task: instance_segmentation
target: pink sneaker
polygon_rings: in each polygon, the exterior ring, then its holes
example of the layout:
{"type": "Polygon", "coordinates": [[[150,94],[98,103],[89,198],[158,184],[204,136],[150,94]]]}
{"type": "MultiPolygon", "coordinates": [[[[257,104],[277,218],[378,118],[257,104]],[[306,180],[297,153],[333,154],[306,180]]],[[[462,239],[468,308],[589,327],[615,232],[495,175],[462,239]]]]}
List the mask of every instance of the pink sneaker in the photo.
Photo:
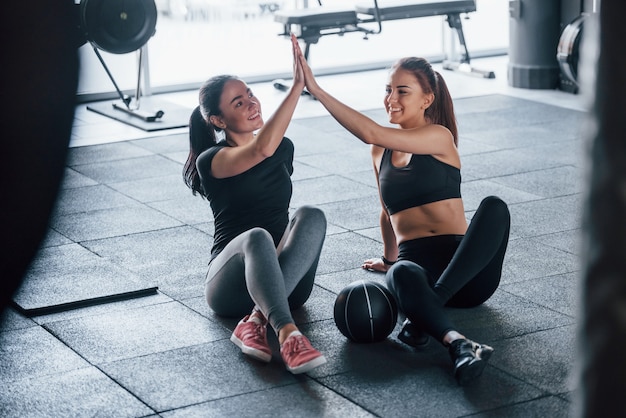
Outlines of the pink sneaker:
{"type": "Polygon", "coordinates": [[[326,363],[325,357],[311,345],[310,341],[303,335],[299,333],[295,335],[292,333],[284,342],[281,346],[280,351],[287,368],[291,373],[296,374],[304,373],[314,368],[326,363]]]}
{"type": "Polygon", "coordinates": [[[260,324],[250,319],[250,315],[246,315],[237,325],[230,338],[231,341],[240,348],[243,353],[263,362],[271,362],[272,353],[266,337],[267,323],[260,324]]]}

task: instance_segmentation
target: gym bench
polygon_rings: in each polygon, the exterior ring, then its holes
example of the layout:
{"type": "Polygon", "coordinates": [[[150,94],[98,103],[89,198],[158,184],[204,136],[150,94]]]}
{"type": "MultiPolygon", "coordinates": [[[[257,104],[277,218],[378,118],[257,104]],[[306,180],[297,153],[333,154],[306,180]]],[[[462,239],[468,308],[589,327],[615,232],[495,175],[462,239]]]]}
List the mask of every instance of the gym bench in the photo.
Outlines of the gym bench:
{"type": "Polygon", "coordinates": [[[444,69],[462,72],[480,76],[484,78],[495,78],[495,74],[491,71],[479,70],[471,67],[469,54],[464,37],[460,13],[476,12],[476,0],[403,1],[392,1],[391,4],[379,7],[378,0],[373,0],[373,5],[356,5],[354,9],[349,10],[327,9],[322,8],[289,10],[279,10],[274,13],[274,21],[282,24],[284,28],[280,36],[289,36],[293,33],[305,43],[304,57],[308,60],[311,45],[316,44],[322,36],[333,35],[341,36],[346,33],[355,32],[363,32],[366,39],[368,35],[381,33],[382,29],[382,22],[386,21],[445,15],[449,27],[456,32],[459,42],[463,49],[463,53],[458,61],[446,60],[443,64],[444,69]],[[372,29],[362,25],[376,23],[379,29],[372,29]]]}

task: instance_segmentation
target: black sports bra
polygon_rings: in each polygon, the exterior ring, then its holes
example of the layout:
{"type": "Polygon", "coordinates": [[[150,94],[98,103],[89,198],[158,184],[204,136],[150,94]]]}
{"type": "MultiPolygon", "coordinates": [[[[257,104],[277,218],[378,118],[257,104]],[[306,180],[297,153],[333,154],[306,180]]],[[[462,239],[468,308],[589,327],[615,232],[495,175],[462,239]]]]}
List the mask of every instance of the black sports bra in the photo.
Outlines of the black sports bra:
{"type": "Polygon", "coordinates": [[[417,207],[425,204],[448,199],[461,197],[460,187],[461,181],[461,174],[459,169],[448,164],[442,162],[430,155],[413,154],[408,164],[403,167],[394,167],[391,161],[392,150],[384,149],[379,172],[380,189],[383,202],[390,215],[412,207],[417,207]]]}

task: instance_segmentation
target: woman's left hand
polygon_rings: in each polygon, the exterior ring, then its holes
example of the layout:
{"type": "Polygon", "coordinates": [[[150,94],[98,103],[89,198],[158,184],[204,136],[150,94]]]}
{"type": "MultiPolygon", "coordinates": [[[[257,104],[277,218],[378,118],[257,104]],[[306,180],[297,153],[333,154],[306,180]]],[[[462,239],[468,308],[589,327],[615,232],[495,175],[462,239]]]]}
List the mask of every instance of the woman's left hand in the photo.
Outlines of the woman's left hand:
{"type": "Polygon", "coordinates": [[[386,265],[381,258],[374,258],[372,259],[368,259],[363,262],[362,267],[364,269],[372,271],[386,272],[389,268],[390,266],[386,265]]]}

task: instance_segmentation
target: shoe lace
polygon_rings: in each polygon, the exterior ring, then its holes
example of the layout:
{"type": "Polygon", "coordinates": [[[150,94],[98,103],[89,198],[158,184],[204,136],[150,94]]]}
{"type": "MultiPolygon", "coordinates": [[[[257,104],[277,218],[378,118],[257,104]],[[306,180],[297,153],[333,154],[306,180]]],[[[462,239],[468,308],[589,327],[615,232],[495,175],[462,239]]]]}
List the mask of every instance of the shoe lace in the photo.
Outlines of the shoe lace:
{"type": "Polygon", "coordinates": [[[289,352],[290,353],[296,353],[308,350],[308,348],[303,336],[298,335],[291,338],[291,343],[290,341],[287,347],[289,352]]]}
{"type": "Polygon", "coordinates": [[[248,338],[255,339],[260,339],[262,340],[264,336],[264,327],[263,325],[252,322],[253,326],[248,328],[248,338]]]}
{"type": "Polygon", "coordinates": [[[478,344],[468,340],[462,341],[457,344],[455,344],[453,348],[454,352],[453,354],[455,358],[465,357],[470,356],[477,357],[477,352],[478,344]],[[472,351],[468,350],[468,344],[471,350],[472,351]]]}

